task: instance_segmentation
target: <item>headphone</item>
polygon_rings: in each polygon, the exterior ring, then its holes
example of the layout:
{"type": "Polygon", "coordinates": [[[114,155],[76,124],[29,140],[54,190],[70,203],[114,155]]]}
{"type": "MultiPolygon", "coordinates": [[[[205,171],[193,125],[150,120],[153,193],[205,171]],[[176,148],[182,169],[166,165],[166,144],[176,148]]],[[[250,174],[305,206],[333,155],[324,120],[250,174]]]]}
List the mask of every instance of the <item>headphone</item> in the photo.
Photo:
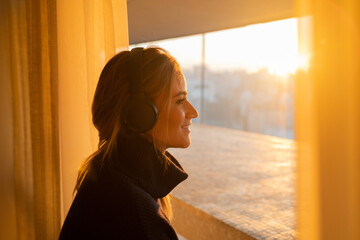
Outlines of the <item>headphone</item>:
{"type": "Polygon", "coordinates": [[[130,71],[129,80],[130,82],[129,87],[130,95],[124,107],[123,122],[127,129],[128,130],[133,133],[143,133],[148,131],[153,128],[157,121],[158,117],[158,110],[154,103],[149,99],[145,95],[141,84],[142,76],[142,61],[144,48],[137,47],[139,48],[133,48],[130,53],[130,71]]]}

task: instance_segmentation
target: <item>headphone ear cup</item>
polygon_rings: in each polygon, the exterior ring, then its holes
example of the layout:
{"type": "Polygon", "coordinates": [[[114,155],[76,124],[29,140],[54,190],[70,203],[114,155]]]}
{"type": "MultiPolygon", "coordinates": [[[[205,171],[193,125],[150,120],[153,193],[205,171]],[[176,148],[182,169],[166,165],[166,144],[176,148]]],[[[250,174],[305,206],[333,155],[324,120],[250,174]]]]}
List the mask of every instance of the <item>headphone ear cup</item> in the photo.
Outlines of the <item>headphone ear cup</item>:
{"type": "Polygon", "coordinates": [[[124,122],[126,127],[131,131],[137,133],[143,133],[148,131],[153,128],[157,121],[158,115],[158,111],[156,106],[150,101],[145,98],[137,97],[131,97],[126,105],[124,116],[124,122]]]}

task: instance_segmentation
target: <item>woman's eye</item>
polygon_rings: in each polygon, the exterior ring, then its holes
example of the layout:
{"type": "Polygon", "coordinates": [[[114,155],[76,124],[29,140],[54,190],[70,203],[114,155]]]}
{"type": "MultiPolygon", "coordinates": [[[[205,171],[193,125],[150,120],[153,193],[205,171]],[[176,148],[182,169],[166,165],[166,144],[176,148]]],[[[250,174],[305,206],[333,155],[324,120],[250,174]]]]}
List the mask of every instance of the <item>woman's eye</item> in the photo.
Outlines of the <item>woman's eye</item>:
{"type": "Polygon", "coordinates": [[[180,104],[185,103],[183,102],[187,99],[183,98],[176,101],[178,102],[175,103],[180,104]]]}

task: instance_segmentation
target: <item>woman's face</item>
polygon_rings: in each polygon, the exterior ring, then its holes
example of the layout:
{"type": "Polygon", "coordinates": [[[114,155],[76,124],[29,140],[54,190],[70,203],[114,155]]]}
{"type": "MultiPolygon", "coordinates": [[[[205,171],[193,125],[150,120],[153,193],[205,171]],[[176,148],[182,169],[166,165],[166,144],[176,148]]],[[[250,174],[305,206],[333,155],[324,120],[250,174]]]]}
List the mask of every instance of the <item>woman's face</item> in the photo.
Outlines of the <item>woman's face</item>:
{"type": "Polygon", "coordinates": [[[198,113],[188,100],[187,97],[187,91],[186,80],[182,74],[178,75],[177,79],[173,79],[173,84],[171,93],[171,97],[168,115],[166,110],[163,106],[161,97],[155,99],[155,105],[159,108],[159,113],[158,120],[152,131],[156,142],[158,146],[162,146],[160,150],[165,150],[170,147],[179,148],[185,148],[189,146],[191,141],[190,136],[190,126],[193,118],[198,117],[198,113]]]}

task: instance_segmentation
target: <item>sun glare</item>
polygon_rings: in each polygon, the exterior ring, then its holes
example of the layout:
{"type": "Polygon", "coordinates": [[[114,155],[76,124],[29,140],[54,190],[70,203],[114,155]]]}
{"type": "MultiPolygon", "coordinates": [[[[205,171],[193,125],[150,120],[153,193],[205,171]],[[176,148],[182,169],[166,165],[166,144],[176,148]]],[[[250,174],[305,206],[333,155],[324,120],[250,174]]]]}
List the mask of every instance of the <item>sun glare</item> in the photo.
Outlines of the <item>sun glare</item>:
{"type": "Polygon", "coordinates": [[[250,26],[211,33],[207,34],[206,38],[207,58],[207,63],[216,68],[227,68],[240,67],[245,69],[250,72],[255,72],[262,68],[268,68],[269,72],[274,74],[283,75],[290,73],[294,73],[297,67],[298,61],[298,47],[297,24],[297,19],[288,19],[267,23],[251,25],[250,26]]]}
{"type": "MultiPolygon", "coordinates": [[[[301,66],[306,65],[308,57],[304,56],[299,56],[298,39],[298,19],[293,18],[266,23],[251,25],[244,27],[208,33],[205,34],[205,64],[212,69],[217,70],[227,70],[237,68],[244,69],[249,72],[256,72],[263,68],[267,68],[269,73],[284,76],[293,73],[301,66]]],[[[183,67],[196,65],[201,63],[202,41],[202,35],[195,35],[193,36],[159,41],[155,42],[140,44],[135,46],[147,46],[153,44],[167,49],[171,54],[175,56],[183,67]]]]}

